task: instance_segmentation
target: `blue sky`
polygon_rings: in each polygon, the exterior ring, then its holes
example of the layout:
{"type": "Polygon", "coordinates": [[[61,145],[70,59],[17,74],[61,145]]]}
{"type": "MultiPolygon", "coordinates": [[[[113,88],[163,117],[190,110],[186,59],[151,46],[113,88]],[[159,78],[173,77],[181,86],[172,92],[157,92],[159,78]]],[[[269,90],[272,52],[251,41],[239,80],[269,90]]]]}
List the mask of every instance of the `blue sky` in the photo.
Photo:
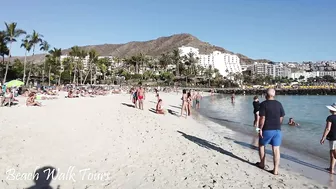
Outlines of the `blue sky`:
{"type": "MultiPolygon", "coordinates": [[[[123,43],[131,41],[141,41],[153,39],[178,33],[189,33],[197,37],[201,40],[253,58],[264,58],[276,61],[336,60],[336,0],[171,0],[167,1],[159,0],[60,0],[56,1],[38,0],[31,1],[23,0],[1,2],[0,22],[17,22],[19,27],[31,33],[33,29],[44,35],[45,39],[53,46],[64,49],[76,45],[82,45],[112,43],[123,43]]],[[[13,45],[13,55],[24,55],[24,50],[20,48],[20,42],[13,45]]],[[[0,29],[4,29],[5,25],[1,24],[0,29]]]]}

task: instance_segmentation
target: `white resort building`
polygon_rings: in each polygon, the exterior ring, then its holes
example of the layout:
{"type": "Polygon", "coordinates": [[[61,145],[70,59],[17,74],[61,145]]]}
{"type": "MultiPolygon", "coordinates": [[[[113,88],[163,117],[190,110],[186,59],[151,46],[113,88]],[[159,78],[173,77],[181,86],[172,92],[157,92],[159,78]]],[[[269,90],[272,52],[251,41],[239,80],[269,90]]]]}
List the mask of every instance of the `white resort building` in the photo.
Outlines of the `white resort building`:
{"type": "Polygon", "coordinates": [[[183,46],[178,48],[180,53],[180,55],[181,57],[189,54],[190,53],[192,53],[196,59],[197,58],[199,57],[199,50],[198,48],[183,46]]]}
{"type": "Polygon", "coordinates": [[[242,69],[240,64],[240,60],[238,56],[226,53],[223,53],[219,51],[214,51],[214,52],[208,55],[200,54],[199,57],[199,64],[204,67],[208,67],[211,66],[219,70],[220,74],[224,76],[225,77],[229,75],[231,73],[241,73],[242,69]]]}

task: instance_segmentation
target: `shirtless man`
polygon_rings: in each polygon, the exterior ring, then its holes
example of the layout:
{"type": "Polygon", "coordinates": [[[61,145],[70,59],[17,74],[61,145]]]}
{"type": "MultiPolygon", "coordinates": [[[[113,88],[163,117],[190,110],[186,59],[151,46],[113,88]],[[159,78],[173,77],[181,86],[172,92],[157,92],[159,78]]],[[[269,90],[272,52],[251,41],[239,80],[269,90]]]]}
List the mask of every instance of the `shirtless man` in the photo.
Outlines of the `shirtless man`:
{"type": "Polygon", "coordinates": [[[139,109],[143,110],[143,101],[145,98],[145,92],[144,88],[140,85],[140,86],[137,91],[137,95],[139,103],[139,109]]]}
{"type": "Polygon", "coordinates": [[[199,109],[200,109],[200,101],[202,98],[201,94],[198,92],[200,91],[198,91],[195,98],[196,100],[196,108],[199,109]]]}

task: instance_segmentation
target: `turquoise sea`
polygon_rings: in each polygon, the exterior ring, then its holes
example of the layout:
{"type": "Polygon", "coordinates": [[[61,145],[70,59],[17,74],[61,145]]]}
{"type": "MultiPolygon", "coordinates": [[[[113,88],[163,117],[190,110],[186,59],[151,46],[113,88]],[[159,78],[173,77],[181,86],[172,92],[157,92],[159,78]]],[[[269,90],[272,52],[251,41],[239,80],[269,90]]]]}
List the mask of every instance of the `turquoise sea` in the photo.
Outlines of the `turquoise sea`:
{"type": "MultiPolygon", "coordinates": [[[[328,152],[328,143],[321,145],[319,142],[324,130],[326,117],[330,114],[326,106],[331,104],[336,101],[336,97],[332,96],[277,96],[276,99],[282,103],[286,114],[282,127],[283,135],[283,146],[294,151],[301,151],[309,154],[313,156],[328,160],[329,157],[328,152]],[[301,125],[297,127],[291,127],[287,125],[289,117],[293,117],[295,121],[301,125]]],[[[253,100],[253,96],[236,96],[235,103],[231,103],[230,95],[218,95],[204,98],[201,102],[201,109],[199,110],[200,114],[221,125],[242,133],[247,134],[256,135],[253,125],[253,108],[252,104],[253,100]]],[[[259,96],[259,100],[263,101],[264,97],[259,96]]]]}

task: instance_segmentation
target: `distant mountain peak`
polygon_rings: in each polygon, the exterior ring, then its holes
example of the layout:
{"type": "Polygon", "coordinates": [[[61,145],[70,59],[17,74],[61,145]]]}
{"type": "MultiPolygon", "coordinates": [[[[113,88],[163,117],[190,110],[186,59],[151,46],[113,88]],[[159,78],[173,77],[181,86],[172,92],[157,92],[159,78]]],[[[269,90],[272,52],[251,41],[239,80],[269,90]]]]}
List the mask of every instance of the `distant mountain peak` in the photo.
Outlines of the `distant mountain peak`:
{"type": "MultiPolygon", "coordinates": [[[[166,53],[170,52],[174,49],[178,48],[182,46],[189,46],[193,47],[198,48],[201,54],[209,54],[215,51],[220,51],[220,52],[233,54],[233,53],[225,49],[200,40],[196,37],[188,33],[182,33],[169,36],[164,36],[153,40],[143,41],[134,41],[123,44],[107,44],[95,45],[81,46],[80,48],[88,51],[91,49],[95,49],[100,56],[105,56],[127,57],[141,53],[152,56],[156,57],[161,55],[162,53],[166,53]]],[[[241,58],[241,62],[249,64],[255,61],[241,54],[236,54],[241,58]]],[[[42,61],[45,55],[35,55],[34,57],[35,61],[42,61]]],[[[71,48],[62,51],[63,54],[69,54],[71,48]]],[[[32,57],[28,57],[28,61],[32,61],[32,57]]]]}

